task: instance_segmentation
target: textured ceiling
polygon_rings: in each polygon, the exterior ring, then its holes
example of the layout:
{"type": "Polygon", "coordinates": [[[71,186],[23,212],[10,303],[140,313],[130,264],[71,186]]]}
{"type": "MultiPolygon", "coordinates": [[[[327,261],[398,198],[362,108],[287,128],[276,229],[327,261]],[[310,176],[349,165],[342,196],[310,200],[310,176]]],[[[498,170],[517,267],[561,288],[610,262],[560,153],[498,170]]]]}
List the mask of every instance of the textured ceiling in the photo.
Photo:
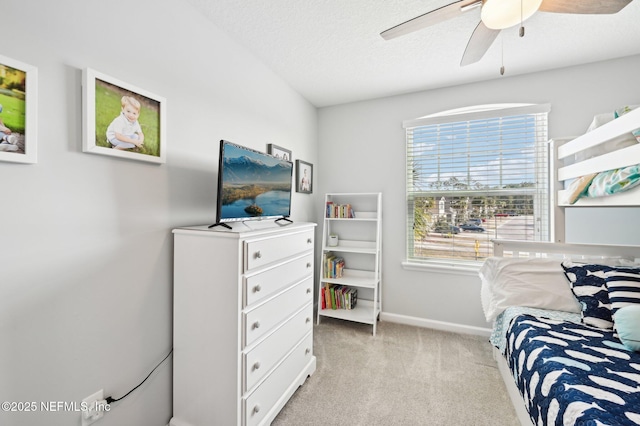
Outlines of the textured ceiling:
{"type": "Polygon", "coordinates": [[[499,71],[503,59],[507,76],[632,55],[640,53],[640,0],[635,0],[619,13],[611,15],[574,15],[539,12],[525,22],[526,36],[519,39],[517,27],[504,30],[480,62],[461,68],[459,64],[468,40],[479,20],[480,10],[476,8],[452,20],[388,41],[381,39],[379,32],[452,1],[445,0],[187,0],[214,24],[251,51],[293,88],[317,107],[326,106],[501,77],[499,71]]]}

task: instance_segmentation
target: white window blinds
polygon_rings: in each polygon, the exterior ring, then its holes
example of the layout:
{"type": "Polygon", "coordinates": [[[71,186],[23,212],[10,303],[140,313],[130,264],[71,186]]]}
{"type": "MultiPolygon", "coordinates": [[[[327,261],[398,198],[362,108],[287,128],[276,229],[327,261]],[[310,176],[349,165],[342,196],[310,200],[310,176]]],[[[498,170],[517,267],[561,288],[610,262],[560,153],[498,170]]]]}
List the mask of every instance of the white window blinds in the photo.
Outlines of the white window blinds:
{"type": "Polygon", "coordinates": [[[453,111],[406,122],[407,206],[407,254],[409,261],[437,259],[480,260],[492,255],[491,238],[549,241],[549,177],[547,133],[547,117],[550,105],[530,105],[504,106],[500,105],[453,111]]]}

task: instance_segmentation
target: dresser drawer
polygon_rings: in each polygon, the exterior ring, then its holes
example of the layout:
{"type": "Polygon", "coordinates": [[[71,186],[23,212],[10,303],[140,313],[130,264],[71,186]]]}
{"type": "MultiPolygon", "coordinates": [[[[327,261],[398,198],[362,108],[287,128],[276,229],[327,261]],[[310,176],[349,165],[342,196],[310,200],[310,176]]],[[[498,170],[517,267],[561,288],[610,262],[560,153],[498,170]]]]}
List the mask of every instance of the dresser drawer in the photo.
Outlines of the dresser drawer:
{"type": "Polygon", "coordinates": [[[245,272],[291,256],[313,249],[314,234],[313,230],[309,230],[301,232],[279,236],[253,240],[247,240],[244,244],[244,260],[245,272]]]}
{"type": "Polygon", "coordinates": [[[243,314],[244,340],[243,338],[244,347],[248,346],[267,333],[273,328],[307,303],[313,299],[313,277],[310,277],[292,287],[270,300],[243,314]]]}
{"type": "Polygon", "coordinates": [[[311,331],[294,349],[285,359],[267,378],[256,390],[243,400],[244,424],[248,426],[258,425],[262,421],[293,381],[311,360],[313,355],[312,351],[313,337],[311,331]]]}
{"type": "Polygon", "coordinates": [[[256,303],[280,289],[313,274],[313,252],[304,256],[296,258],[288,262],[263,271],[254,275],[244,277],[244,308],[256,303]]]}
{"type": "Polygon", "coordinates": [[[249,352],[243,355],[243,393],[252,388],[296,345],[305,334],[312,330],[313,304],[310,303],[281,326],[249,352]]]}

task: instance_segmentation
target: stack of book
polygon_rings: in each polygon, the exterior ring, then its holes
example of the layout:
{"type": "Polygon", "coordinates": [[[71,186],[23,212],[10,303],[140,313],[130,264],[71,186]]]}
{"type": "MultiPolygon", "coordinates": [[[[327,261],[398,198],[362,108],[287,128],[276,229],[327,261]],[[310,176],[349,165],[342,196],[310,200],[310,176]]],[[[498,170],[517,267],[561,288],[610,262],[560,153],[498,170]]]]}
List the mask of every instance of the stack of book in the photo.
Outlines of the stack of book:
{"type": "Polygon", "coordinates": [[[326,218],[355,218],[355,214],[350,204],[343,204],[345,205],[335,204],[329,200],[326,204],[326,218]]]}
{"type": "Polygon", "coordinates": [[[327,283],[321,290],[321,309],[344,309],[351,310],[357,305],[357,289],[355,288],[345,286],[329,284],[327,283]]]}
{"type": "Polygon", "coordinates": [[[324,271],[324,278],[341,278],[343,274],[343,270],[345,265],[345,262],[343,258],[338,256],[331,252],[323,253],[324,271]]]}

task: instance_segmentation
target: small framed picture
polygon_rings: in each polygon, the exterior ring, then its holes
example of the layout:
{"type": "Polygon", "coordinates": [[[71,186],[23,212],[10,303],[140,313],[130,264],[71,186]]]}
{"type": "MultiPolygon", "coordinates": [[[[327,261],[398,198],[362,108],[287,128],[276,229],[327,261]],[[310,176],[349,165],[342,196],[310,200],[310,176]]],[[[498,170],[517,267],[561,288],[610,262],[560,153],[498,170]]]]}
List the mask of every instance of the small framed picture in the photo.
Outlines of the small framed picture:
{"type": "Polygon", "coordinates": [[[292,153],[291,151],[273,144],[268,144],[267,147],[268,148],[267,153],[276,157],[282,159],[289,161],[292,161],[292,153]]]}
{"type": "Polygon", "coordinates": [[[313,192],[313,165],[304,161],[300,160],[296,160],[296,192],[305,193],[309,193],[309,194],[313,192]]]}
{"type": "Polygon", "coordinates": [[[83,151],[93,153],[155,163],[166,163],[166,100],[159,96],[91,69],[87,68],[84,72],[83,102],[84,126],[83,151]]]}
{"type": "Polygon", "coordinates": [[[37,68],[0,55],[0,160],[4,161],[22,163],[37,163],[37,86],[38,82],[37,73],[37,68]]]}

